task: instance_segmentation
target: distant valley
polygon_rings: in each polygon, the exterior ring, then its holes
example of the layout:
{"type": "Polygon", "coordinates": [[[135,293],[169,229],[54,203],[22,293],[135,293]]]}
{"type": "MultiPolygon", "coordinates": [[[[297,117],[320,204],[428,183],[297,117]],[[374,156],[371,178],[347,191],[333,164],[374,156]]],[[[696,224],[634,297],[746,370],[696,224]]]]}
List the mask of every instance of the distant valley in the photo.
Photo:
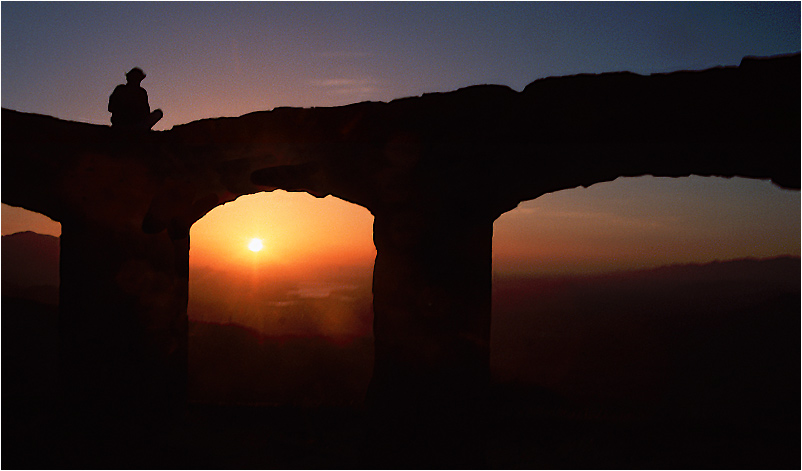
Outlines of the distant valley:
{"type": "MultiPolygon", "coordinates": [[[[744,420],[781,414],[782,406],[799,397],[800,259],[791,256],[765,260],[746,260],[666,267],[643,271],[591,276],[533,277],[494,276],[491,363],[495,383],[531,391],[547,392],[580,409],[627,415],[731,416],[737,412],[744,420]]],[[[193,270],[190,295],[190,399],[208,403],[343,405],[360,403],[369,383],[373,359],[370,271],[353,268],[307,280],[232,281],[217,273],[193,270]],[[229,299],[211,299],[207,294],[222,287],[229,291],[229,299]]],[[[18,353],[37,348],[41,351],[14,356],[29,363],[5,371],[19,376],[19,384],[44,384],[30,379],[55,367],[57,281],[58,238],[30,233],[3,236],[3,342],[18,353]]]]}
{"type": "Polygon", "coordinates": [[[58,304],[59,266],[59,237],[27,231],[3,236],[0,246],[0,256],[2,260],[0,275],[2,282],[2,296],[10,296],[44,302],[53,305],[58,304]]]}

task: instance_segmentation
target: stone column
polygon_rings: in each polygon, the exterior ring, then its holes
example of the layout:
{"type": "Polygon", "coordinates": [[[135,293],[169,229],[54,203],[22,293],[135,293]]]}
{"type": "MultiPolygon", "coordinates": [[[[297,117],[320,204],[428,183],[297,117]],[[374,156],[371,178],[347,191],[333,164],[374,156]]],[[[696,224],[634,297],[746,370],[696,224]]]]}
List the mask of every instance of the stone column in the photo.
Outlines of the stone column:
{"type": "Polygon", "coordinates": [[[492,274],[492,241],[493,219],[482,220],[466,211],[442,211],[419,207],[409,207],[375,215],[374,239],[377,250],[373,283],[374,305],[375,366],[367,400],[373,419],[372,437],[377,460],[400,467],[474,467],[481,465],[482,451],[483,409],[489,383],[489,353],[492,274]]]}
{"type": "Polygon", "coordinates": [[[83,220],[62,223],[60,274],[60,320],[65,439],[68,459],[74,459],[77,467],[117,467],[124,458],[128,467],[182,466],[169,460],[180,459],[179,444],[175,443],[186,403],[187,347],[188,238],[173,240],[164,232],[154,235],[83,220]]]}

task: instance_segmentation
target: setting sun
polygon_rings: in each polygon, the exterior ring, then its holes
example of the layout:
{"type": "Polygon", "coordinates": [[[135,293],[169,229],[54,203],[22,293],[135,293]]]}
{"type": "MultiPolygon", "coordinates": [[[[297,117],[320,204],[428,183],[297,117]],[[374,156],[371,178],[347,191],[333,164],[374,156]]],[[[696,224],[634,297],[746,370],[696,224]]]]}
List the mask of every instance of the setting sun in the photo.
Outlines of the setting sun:
{"type": "Polygon", "coordinates": [[[277,191],[242,196],[212,210],[192,226],[190,258],[194,267],[209,267],[228,270],[252,269],[253,263],[275,267],[279,265],[307,271],[312,267],[366,265],[371,267],[376,254],[372,238],[373,215],[366,209],[333,197],[317,198],[305,193],[292,193],[277,191]],[[261,242],[261,250],[255,252],[251,245],[254,237],[261,242]]]}
{"type": "Polygon", "coordinates": [[[254,239],[251,239],[248,245],[249,249],[254,252],[258,252],[262,250],[264,246],[263,243],[262,239],[256,238],[252,238],[254,239]]]}

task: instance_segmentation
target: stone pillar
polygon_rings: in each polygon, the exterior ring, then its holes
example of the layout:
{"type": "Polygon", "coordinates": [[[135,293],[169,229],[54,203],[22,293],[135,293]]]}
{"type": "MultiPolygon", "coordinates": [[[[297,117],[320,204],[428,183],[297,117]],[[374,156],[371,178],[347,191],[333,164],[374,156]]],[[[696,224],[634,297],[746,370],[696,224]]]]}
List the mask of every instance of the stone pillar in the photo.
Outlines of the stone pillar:
{"type": "Polygon", "coordinates": [[[452,467],[463,468],[481,466],[484,449],[482,444],[483,410],[489,382],[489,352],[492,276],[492,241],[493,219],[481,220],[468,212],[436,211],[424,208],[406,208],[375,215],[374,239],[377,250],[373,283],[374,305],[375,366],[367,403],[373,415],[372,438],[377,459],[388,465],[404,467],[452,467]]]}
{"type": "Polygon", "coordinates": [[[180,428],[186,400],[187,352],[188,238],[172,240],[165,231],[156,235],[84,221],[71,221],[62,223],[60,275],[60,316],[62,375],[64,391],[66,467],[118,467],[122,458],[128,466],[140,468],[172,466],[180,456],[176,437],[180,428]]]}

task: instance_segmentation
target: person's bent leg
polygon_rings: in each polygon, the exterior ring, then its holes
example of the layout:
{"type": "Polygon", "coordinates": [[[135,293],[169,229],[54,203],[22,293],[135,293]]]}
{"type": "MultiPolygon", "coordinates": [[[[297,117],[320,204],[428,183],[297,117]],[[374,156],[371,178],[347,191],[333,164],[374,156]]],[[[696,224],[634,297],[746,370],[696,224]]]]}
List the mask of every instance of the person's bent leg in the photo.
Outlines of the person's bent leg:
{"type": "Polygon", "coordinates": [[[156,109],[150,113],[147,123],[147,128],[150,129],[163,117],[163,113],[160,109],[156,109]]]}

